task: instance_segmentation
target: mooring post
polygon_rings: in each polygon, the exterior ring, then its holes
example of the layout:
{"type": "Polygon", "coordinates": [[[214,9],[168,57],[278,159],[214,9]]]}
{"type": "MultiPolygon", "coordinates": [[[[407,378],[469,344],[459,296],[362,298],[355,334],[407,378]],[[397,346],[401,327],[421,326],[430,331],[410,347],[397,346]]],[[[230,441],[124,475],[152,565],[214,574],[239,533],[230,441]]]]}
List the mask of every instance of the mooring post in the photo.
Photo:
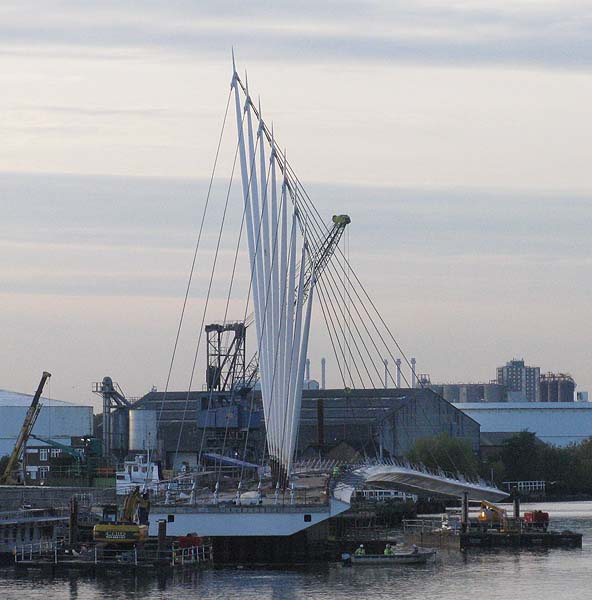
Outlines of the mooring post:
{"type": "Polygon", "coordinates": [[[462,499],[462,522],[461,520],[462,528],[462,532],[465,533],[468,531],[469,525],[469,503],[468,492],[463,492],[462,499]]]}
{"type": "Polygon", "coordinates": [[[515,485],[512,489],[513,495],[513,502],[514,518],[519,521],[520,515],[520,497],[519,492],[516,486],[515,485]]]}
{"type": "Polygon", "coordinates": [[[157,550],[157,560],[160,561],[163,555],[164,550],[166,545],[166,537],[167,521],[164,519],[159,519],[158,522],[158,527],[157,550]]]}
{"type": "Polygon", "coordinates": [[[78,500],[76,496],[71,496],[69,503],[69,519],[68,542],[70,548],[74,547],[78,541],[78,515],[79,509],[78,500]]]}

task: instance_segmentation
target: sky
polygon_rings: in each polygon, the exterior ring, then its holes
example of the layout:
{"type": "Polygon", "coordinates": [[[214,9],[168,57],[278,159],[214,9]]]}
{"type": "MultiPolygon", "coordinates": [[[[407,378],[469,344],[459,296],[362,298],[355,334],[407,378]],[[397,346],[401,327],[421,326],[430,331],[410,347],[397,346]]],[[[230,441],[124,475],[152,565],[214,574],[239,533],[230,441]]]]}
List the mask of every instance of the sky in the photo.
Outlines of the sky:
{"type": "MultiPolygon", "coordinates": [[[[350,260],[406,353],[436,382],[489,381],[496,367],[517,356],[545,371],[571,372],[581,390],[592,389],[589,306],[592,295],[592,172],[590,168],[592,84],[592,2],[549,1],[449,2],[235,2],[159,1],[5,1],[0,4],[0,328],[0,388],[33,392],[43,369],[52,371],[51,396],[79,403],[95,402],[90,385],[110,374],[129,396],[140,396],[154,386],[163,389],[230,85],[232,46],[241,75],[247,70],[252,95],[260,97],[263,113],[322,215],[349,213],[350,260]]],[[[172,379],[175,389],[187,388],[216,235],[213,227],[207,231],[172,379]]],[[[318,377],[320,357],[328,358],[328,384],[340,384],[320,313],[316,311],[311,341],[312,375],[318,377]]],[[[230,229],[225,244],[207,320],[221,320],[233,243],[230,229]]],[[[222,140],[224,153],[212,197],[212,222],[220,214],[235,130],[227,126],[222,140]]],[[[236,225],[241,215],[238,195],[230,205],[230,223],[236,225]]],[[[201,387],[204,359],[200,355],[195,387],[201,387]]],[[[234,318],[242,315],[239,299],[230,307],[234,318]]]]}

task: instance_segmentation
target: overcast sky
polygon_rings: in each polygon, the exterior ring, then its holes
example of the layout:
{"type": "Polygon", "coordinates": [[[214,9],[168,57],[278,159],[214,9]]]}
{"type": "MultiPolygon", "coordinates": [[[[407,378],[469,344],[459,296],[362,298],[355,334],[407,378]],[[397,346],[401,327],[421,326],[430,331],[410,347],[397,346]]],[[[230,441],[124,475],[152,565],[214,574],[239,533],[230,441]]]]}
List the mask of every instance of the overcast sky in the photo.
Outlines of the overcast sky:
{"type": "MultiPolygon", "coordinates": [[[[591,389],[592,209],[592,119],[592,2],[547,1],[479,2],[337,2],[57,1],[5,1],[0,4],[0,276],[0,388],[33,392],[43,368],[53,372],[51,396],[77,402],[91,401],[90,383],[111,374],[131,397],[141,395],[153,385],[163,387],[230,82],[232,45],[241,71],[248,69],[252,95],[261,96],[263,111],[315,203],[327,220],[336,212],[350,213],[351,260],[404,348],[435,381],[487,381],[495,376],[495,367],[516,356],[546,370],[571,372],[581,389],[591,389]]],[[[215,231],[208,233],[172,387],[186,388],[215,231]]],[[[320,356],[328,356],[329,383],[340,383],[317,310],[310,352],[316,377],[320,356]]],[[[222,319],[224,287],[215,290],[210,320],[222,319]]],[[[223,200],[222,184],[215,186],[214,215],[223,200]]],[[[230,220],[240,221],[240,201],[237,197],[230,220]]],[[[229,128],[227,150],[235,131],[229,128]]]]}

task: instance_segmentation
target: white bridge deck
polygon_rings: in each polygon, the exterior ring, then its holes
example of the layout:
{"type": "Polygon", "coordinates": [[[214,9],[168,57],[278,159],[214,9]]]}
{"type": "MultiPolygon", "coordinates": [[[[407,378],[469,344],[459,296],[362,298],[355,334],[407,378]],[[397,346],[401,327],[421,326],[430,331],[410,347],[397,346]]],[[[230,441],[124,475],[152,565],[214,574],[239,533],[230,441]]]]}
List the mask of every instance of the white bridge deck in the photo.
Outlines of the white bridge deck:
{"type": "MultiPolygon", "coordinates": [[[[324,495],[316,484],[316,501],[301,502],[307,476],[322,469],[331,472],[333,464],[310,465],[308,470],[302,465],[296,465],[295,471],[300,475],[297,486],[298,493],[292,502],[282,499],[278,502],[269,496],[260,498],[260,502],[247,501],[241,504],[234,504],[229,495],[225,501],[216,502],[154,503],[150,515],[150,535],[156,535],[158,520],[166,520],[168,535],[183,535],[195,531],[201,535],[213,537],[220,536],[236,537],[249,536],[290,536],[348,510],[354,492],[368,483],[377,484],[421,494],[460,497],[466,492],[470,499],[497,501],[507,498],[508,494],[482,480],[474,480],[441,472],[435,473],[423,467],[405,462],[391,461],[382,461],[339,469],[327,491],[331,490],[330,496],[324,495]]],[[[309,499],[315,496],[309,492],[309,499]]],[[[313,478],[318,484],[319,478],[313,478]]]]}

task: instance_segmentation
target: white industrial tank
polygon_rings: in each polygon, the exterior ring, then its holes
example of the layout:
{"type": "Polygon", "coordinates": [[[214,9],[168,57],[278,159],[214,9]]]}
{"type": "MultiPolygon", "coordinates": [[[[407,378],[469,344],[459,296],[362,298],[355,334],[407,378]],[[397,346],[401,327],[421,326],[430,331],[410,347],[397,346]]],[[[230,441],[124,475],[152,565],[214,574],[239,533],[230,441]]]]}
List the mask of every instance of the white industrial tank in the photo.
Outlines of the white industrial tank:
{"type": "Polygon", "coordinates": [[[157,447],[157,430],[158,412],[154,410],[149,410],[133,409],[129,411],[129,451],[150,450],[155,450],[157,447]]]}

